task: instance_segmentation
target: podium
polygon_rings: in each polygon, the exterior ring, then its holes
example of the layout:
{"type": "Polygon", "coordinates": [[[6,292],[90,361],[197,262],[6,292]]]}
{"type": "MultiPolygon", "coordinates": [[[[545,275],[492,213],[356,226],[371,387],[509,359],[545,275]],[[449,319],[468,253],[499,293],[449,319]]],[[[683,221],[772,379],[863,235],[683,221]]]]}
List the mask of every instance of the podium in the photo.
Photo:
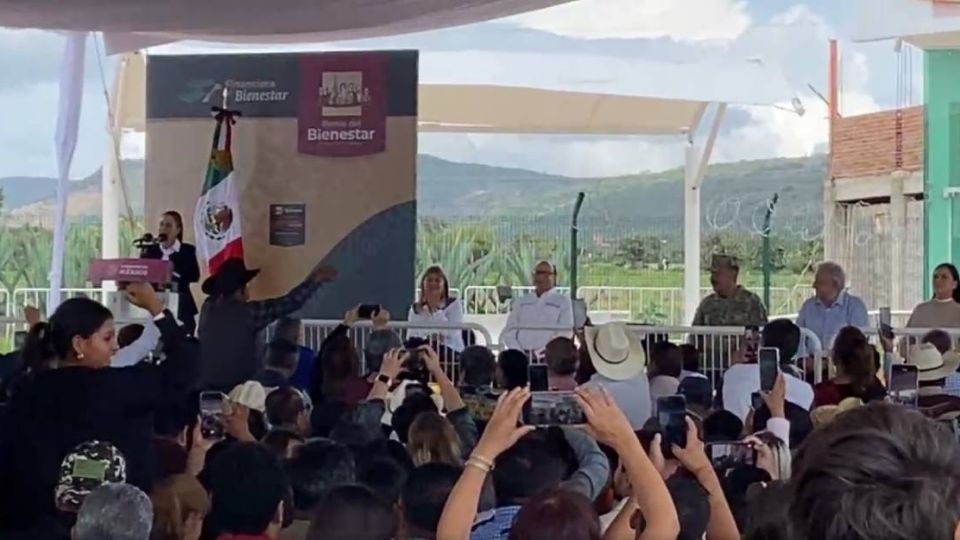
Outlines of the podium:
{"type": "Polygon", "coordinates": [[[165,308],[175,314],[178,313],[179,296],[176,283],[172,279],[172,262],[154,259],[126,258],[124,259],[96,259],[91,261],[87,279],[96,286],[106,281],[116,282],[120,290],[104,292],[104,304],[113,314],[115,321],[126,322],[147,320],[152,317],[148,312],[130,303],[122,289],[126,283],[146,282],[152,284],[165,308]]]}

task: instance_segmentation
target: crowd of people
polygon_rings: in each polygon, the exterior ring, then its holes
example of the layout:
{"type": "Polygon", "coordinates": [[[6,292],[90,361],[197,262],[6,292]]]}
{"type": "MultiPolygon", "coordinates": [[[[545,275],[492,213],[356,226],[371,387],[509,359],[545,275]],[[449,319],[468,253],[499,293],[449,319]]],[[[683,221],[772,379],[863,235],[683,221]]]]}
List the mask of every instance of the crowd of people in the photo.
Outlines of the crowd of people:
{"type": "MultiPolygon", "coordinates": [[[[894,339],[886,337],[879,352],[861,329],[868,324],[863,302],[847,292],[841,267],[824,263],[815,271],[815,296],[803,306],[798,322],[770,320],[758,298],[739,285],[737,259],[718,255],[711,266],[714,291],[697,310],[695,325],[758,326],[756,341],[742,338],[721,374],[712,373],[710,344],[637,334],[618,322],[575,329],[570,300],[555,291],[557,268],[546,260],[533,268],[534,293],[516,301],[507,326],[508,349],[493,352],[447,324],[459,322],[463,312],[439,266],[422,275],[420,296],[406,315],[410,320],[442,326],[437,332],[413,332],[402,339],[390,326],[391,313],[377,305],[351,309],[315,352],[302,344],[300,320],[290,317],[322,286],[336,279],[336,271],[319,265],[284,297],[251,301],[246,286],[258,275],[240,260],[227,261],[202,286],[208,297],[200,308],[168,312],[150,284],[128,284],[126,298],[149,313],[153,320],[117,330],[110,310],[91,299],[66,300],[46,321],[35,320],[23,348],[6,358],[17,365],[0,380],[0,539],[140,540],[635,540],[802,540],[959,539],[960,535],[960,454],[955,417],[960,409],[960,360],[949,332],[933,330],[905,356],[896,354],[894,339]],[[886,369],[899,363],[916,367],[919,390],[913,407],[889,402],[886,369]],[[801,325],[831,345],[824,381],[817,383],[803,350],[801,325]],[[776,348],[780,361],[773,385],[764,389],[756,351],[776,348]],[[374,326],[358,350],[353,329],[364,318],[374,326]],[[535,412],[548,396],[559,396],[563,413],[535,412]],[[198,310],[197,337],[190,320],[198,310]]],[[[933,299],[916,308],[911,325],[948,329],[960,326],[956,268],[944,264],[936,270],[933,299]]],[[[174,243],[160,249],[163,257],[184,249],[174,243]]],[[[179,223],[171,219],[168,237],[177,238],[179,223]]]]}

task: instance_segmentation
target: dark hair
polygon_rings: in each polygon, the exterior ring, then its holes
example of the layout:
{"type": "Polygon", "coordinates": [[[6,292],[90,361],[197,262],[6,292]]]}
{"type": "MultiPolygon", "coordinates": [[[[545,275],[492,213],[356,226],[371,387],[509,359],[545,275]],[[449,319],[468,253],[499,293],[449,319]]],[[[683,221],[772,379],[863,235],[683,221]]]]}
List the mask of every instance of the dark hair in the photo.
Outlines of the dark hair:
{"type": "Polygon", "coordinates": [[[444,282],[443,300],[447,301],[450,297],[449,288],[449,281],[445,273],[441,267],[436,265],[427,268],[422,275],[420,280],[421,300],[424,290],[424,285],[426,278],[432,275],[437,275],[442,277],[444,282]]]}
{"type": "Polygon", "coordinates": [[[380,371],[384,355],[392,349],[398,349],[402,347],[403,343],[399,336],[394,331],[387,329],[381,329],[372,331],[366,341],[364,348],[365,371],[370,372],[380,371]]]}
{"type": "Polygon", "coordinates": [[[593,364],[592,359],[586,346],[581,346],[579,350],[579,363],[575,379],[577,383],[584,384],[590,380],[593,375],[597,373],[595,366],[593,364]]]}
{"type": "Polygon", "coordinates": [[[329,490],[319,499],[306,540],[392,540],[397,532],[397,515],[390,506],[376,497],[369,489],[358,485],[346,485],[329,490]]]}
{"type": "Polygon", "coordinates": [[[683,364],[684,360],[682,352],[678,346],[672,343],[664,341],[654,344],[651,348],[651,364],[655,371],[656,375],[668,376],[679,379],[683,368],[683,364]]]}
{"type": "Polygon", "coordinates": [[[519,387],[523,387],[527,385],[529,376],[528,372],[529,362],[528,357],[521,351],[513,349],[507,349],[500,353],[498,359],[498,365],[502,378],[502,386],[507,390],[519,387]]]}
{"type": "Polygon", "coordinates": [[[564,477],[565,467],[561,459],[552,452],[549,445],[543,438],[532,433],[523,437],[512,447],[497,457],[495,467],[493,471],[494,485],[498,506],[521,504],[527,499],[537,494],[557,487],[564,477]]]}
{"type": "Polygon", "coordinates": [[[557,375],[565,376],[575,374],[577,370],[579,359],[579,352],[573,341],[569,338],[565,337],[557,337],[547,343],[544,354],[546,364],[551,372],[557,375]]]}
{"type": "Polygon", "coordinates": [[[251,435],[257,440],[262,439],[268,432],[269,428],[265,413],[254,409],[249,409],[248,425],[251,435]]]}
{"type": "Polygon", "coordinates": [[[677,511],[680,524],[680,533],[677,540],[699,540],[703,538],[708,526],[711,511],[708,493],[695,477],[685,471],[681,471],[667,479],[665,483],[677,511]]]}
{"type": "Polygon", "coordinates": [[[292,430],[284,428],[277,428],[269,431],[260,442],[272,450],[279,458],[286,459],[288,449],[291,443],[296,442],[303,443],[305,440],[303,436],[292,430]]]}
{"type": "Polygon", "coordinates": [[[923,336],[921,343],[928,343],[934,346],[942,355],[945,354],[953,349],[953,340],[950,335],[945,330],[935,329],[923,336]]]}
{"type": "Polygon", "coordinates": [[[180,232],[177,235],[177,240],[183,241],[183,232],[184,228],[182,215],[178,212],[173,210],[168,210],[161,215],[168,216],[172,218],[175,222],[180,232]]]}
{"type": "Polygon", "coordinates": [[[780,357],[781,363],[786,363],[791,361],[799,350],[801,338],[801,332],[799,327],[791,321],[786,319],[777,319],[766,324],[762,331],[762,342],[764,347],[770,347],[777,348],[780,352],[780,357]]]}
{"type": "Polygon", "coordinates": [[[701,357],[700,352],[693,345],[685,343],[679,346],[683,359],[683,370],[693,372],[701,372],[701,363],[700,365],[701,357]]]}
{"type": "Polygon", "coordinates": [[[744,515],[745,529],[743,534],[744,540],[783,540],[791,537],[788,528],[788,515],[790,496],[787,484],[780,481],[773,481],[763,487],[758,483],[756,488],[751,486],[747,491],[746,504],[744,515]]]}
{"type": "Polygon", "coordinates": [[[496,367],[496,359],[493,353],[485,346],[474,346],[466,347],[460,355],[460,367],[462,371],[462,380],[464,384],[477,387],[491,385],[496,367]]]}
{"type": "Polygon", "coordinates": [[[426,532],[436,532],[446,501],[462,473],[462,469],[451,465],[439,463],[430,463],[414,469],[408,478],[401,497],[404,521],[426,532]]]}
{"type": "Polygon", "coordinates": [[[129,346],[141,337],[145,327],[141,324],[134,323],[123,326],[117,333],[117,344],[119,348],[123,348],[129,346]]]}
{"type": "Polygon", "coordinates": [[[292,371],[296,370],[299,358],[299,348],[293,343],[282,339],[278,339],[273,341],[268,345],[264,362],[265,367],[288,371],[292,371]]]}
{"type": "Polygon", "coordinates": [[[874,354],[875,348],[870,345],[865,335],[856,327],[849,326],[841,329],[834,340],[833,355],[834,362],[840,371],[850,380],[850,384],[855,394],[861,394],[876,380],[876,369],[874,363],[874,354]]]}
{"type": "Polygon", "coordinates": [[[294,496],[295,509],[300,512],[312,512],[317,506],[324,492],[338,486],[355,483],[356,479],[356,467],[353,455],[346,446],[327,439],[313,440],[302,446],[286,464],[286,470],[291,480],[294,496]]]}
{"type": "Polygon", "coordinates": [[[113,319],[112,313],[102,304],[87,298],[78,297],[69,299],[61,304],[47,322],[41,322],[34,325],[28,333],[22,355],[26,366],[33,371],[39,371],[47,368],[49,360],[58,359],[65,360],[74,355],[73,338],[78,336],[87,340],[107,322],[113,319]]]}
{"type": "MultiPolygon", "coordinates": [[[[789,424],[789,441],[791,449],[798,448],[809,436],[814,429],[809,410],[786,400],[784,409],[785,417],[789,424]]],[[[765,430],[767,423],[771,417],[769,408],[765,404],[760,408],[754,412],[752,430],[754,433],[765,430]]]]}
{"type": "MultiPolygon", "coordinates": [[[[951,263],[943,263],[934,268],[934,274],[941,269],[947,269],[951,275],[955,282],[960,283],[960,273],[955,265],[951,263]]],[[[952,294],[954,301],[960,302],[960,285],[954,289],[952,294]]]]}
{"type": "Polygon", "coordinates": [[[154,434],[166,437],[176,437],[186,428],[193,425],[197,414],[197,410],[193,410],[186,404],[185,400],[169,400],[156,410],[154,414],[154,434]]]}
{"type": "Polygon", "coordinates": [[[353,378],[359,377],[359,358],[357,352],[350,339],[347,335],[340,335],[329,338],[319,355],[319,370],[316,366],[314,371],[319,371],[322,378],[320,395],[327,400],[342,400],[345,382],[353,378]]]}
{"type": "Polygon", "coordinates": [[[726,410],[717,410],[708,415],[703,421],[704,440],[709,441],[732,441],[739,440],[742,434],[744,426],[742,420],[735,414],[726,410]]]}
{"type": "Polygon", "coordinates": [[[395,505],[400,499],[402,491],[408,480],[407,469],[388,455],[384,455],[358,467],[357,481],[368,488],[383,501],[391,506],[395,505]]]}
{"type": "Polygon", "coordinates": [[[288,484],[279,460],[269,449],[258,443],[235,442],[221,451],[210,464],[209,487],[212,503],[210,519],[215,530],[220,534],[225,533],[255,535],[262,534],[274,519],[278,508],[288,489],[288,484]]]}
{"type": "Polygon", "coordinates": [[[517,514],[509,536],[509,540],[601,540],[601,533],[599,519],[590,502],[586,497],[567,489],[555,489],[532,498],[525,504],[517,514]]]}
{"type": "Polygon", "coordinates": [[[408,436],[410,427],[418,415],[424,412],[432,412],[436,413],[438,410],[436,405],[428,395],[421,393],[415,393],[406,397],[402,405],[392,414],[391,421],[391,426],[396,434],[400,442],[404,444],[408,443],[408,436]]]}
{"type": "Polygon", "coordinates": [[[299,415],[305,411],[305,403],[300,393],[292,387],[281,387],[274,390],[268,394],[265,401],[266,417],[270,425],[277,427],[295,425],[299,415]]]}
{"type": "Polygon", "coordinates": [[[287,341],[297,346],[300,339],[301,319],[293,317],[283,317],[276,322],[274,329],[274,339],[287,341]]]}
{"type": "Polygon", "coordinates": [[[960,515],[960,448],[950,430],[914,409],[883,403],[872,403],[842,413],[832,422],[814,432],[795,457],[790,510],[790,522],[797,537],[830,540],[904,539],[952,540],[960,515]]]}

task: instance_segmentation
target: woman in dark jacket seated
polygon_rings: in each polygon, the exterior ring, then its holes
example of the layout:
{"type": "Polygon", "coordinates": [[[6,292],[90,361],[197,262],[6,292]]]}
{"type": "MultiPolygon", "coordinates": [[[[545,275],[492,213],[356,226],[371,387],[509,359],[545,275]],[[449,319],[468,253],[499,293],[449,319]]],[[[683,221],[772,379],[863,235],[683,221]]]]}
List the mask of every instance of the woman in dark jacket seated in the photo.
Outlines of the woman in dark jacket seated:
{"type": "Polygon", "coordinates": [[[144,362],[125,368],[110,368],[110,360],[116,349],[113,316],[103,305],[87,298],[74,298],[62,303],[47,323],[38,323],[31,329],[24,351],[28,372],[13,391],[0,441],[0,529],[29,527],[45,519],[55,511],[53,493],[62,459],[79,443],[96,440],[113,443],[127,459],[128,482],[148,492],[153,479],[155,464],[152,441],[154,411],[169,400],[184,399],[191,378],[195,377],[196,343],[187,340],[172,314],[164,309],[152,287],[147,284],[130,284],[126,292],[130,302],[149,311],[161,333],[166,359],[158,365],[144,362]]]}

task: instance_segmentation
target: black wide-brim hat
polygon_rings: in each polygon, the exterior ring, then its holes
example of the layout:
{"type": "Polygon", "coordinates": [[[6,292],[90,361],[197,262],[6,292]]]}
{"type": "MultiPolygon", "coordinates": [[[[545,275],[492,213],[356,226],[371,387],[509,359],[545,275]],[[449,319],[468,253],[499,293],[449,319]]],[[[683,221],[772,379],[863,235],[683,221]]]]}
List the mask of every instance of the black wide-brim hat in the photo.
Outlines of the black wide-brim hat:
{"type": "Polygon", "coordinates": [[[244,260],[240,258],[232,258],[224,262],[219,268],[216,273],[205,280],[202,285],[202,292],[207,295],[212,296],[229,296],[242,288],[260,273],[260,269],[247,269],[244,260]]]}

